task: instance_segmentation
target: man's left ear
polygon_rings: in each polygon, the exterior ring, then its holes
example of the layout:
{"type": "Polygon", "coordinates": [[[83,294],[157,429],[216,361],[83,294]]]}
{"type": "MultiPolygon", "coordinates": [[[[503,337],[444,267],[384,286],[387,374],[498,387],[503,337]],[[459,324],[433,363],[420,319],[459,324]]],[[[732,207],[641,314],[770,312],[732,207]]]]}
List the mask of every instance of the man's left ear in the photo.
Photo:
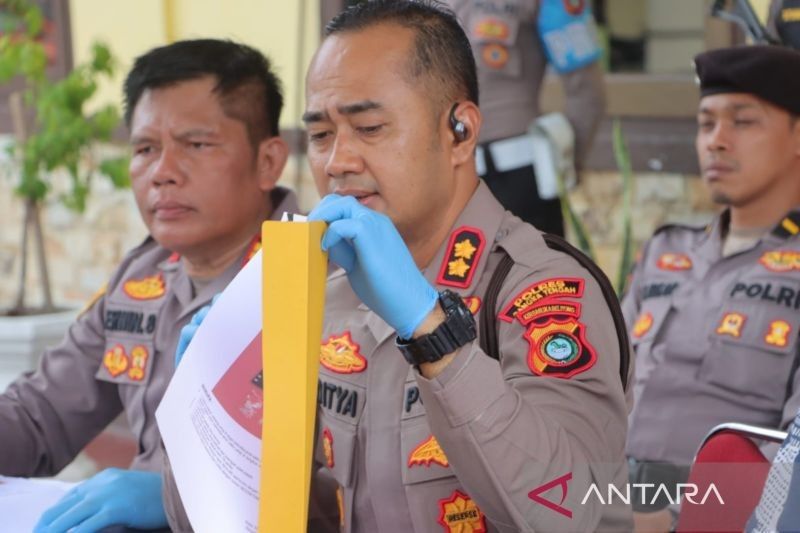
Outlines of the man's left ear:
{"type": "Polygon", "coordinates": [[[475,103],[468,101],[462,101],[452,109],[450,115],[456,121],[462,125],[461,131],[463,131],[463,135],[457,135],[453,134],[452,120],[448,117],[448,126],[451,131],[451,136],[453,143],[451,151],[454,165],[459,165],[465,163],[473,157],[479,134],[482,121],[482,117],[479,108],[475,103]]]}
{"type": "Polygon", "coordinates": [[[289,148],[287,144],[281,137],[275,136],[262,140],[259,144],[257,158],[259,186],[265,192],[273,189],[281,175],[288,159],[289,152],[289,148]]]}

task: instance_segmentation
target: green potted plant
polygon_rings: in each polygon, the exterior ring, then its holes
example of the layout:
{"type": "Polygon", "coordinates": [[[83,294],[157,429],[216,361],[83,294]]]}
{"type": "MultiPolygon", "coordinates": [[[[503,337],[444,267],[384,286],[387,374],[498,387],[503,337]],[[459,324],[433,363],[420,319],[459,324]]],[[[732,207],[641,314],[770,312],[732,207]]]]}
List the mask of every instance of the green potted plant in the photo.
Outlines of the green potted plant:
{"type": "Polygon", "coordinates": [[[24,206],[19,256],[20,272],[15,301],[0,313],[0,356],[9,360],[0,361],[0,389],[4,388],[3,380],[18,370],[30,368],[44,347],[58,341],[75,314],[59,307],[53,302],[41,215],[42,205],[55,193],[51,183],[55,173],[69,176],[69,190],[59,193],[57,200],[78,213],[84,210],[94,180],[102,176],[118,187],[128,187],[127,157],[97,159],[91,149],[97,142],[109,142],[120,120],[118,109],[111,104],[88,114],[85,107],[97,90],[98,81],[113,76],[115,62],[108,48],[101,44],[94,44],[89,62],[77,65],[62,79],[52,80],[46,76],[47,56],[42,40],[43,18],[40,8],[29,0],[4,0],[0,42],[0,84],[21,78],[23,89],[11,96],[9,103],[14,129],[14,139],[9,148],[9,154],[14,164],[15,191],[24,206]],[[35,259],[42,298],[38,305],[32,305],[26,293],[27,279],[31,270],[28,260],[30,251],[35,259]],[[45,333],[45,339],[35,339],[37,333],[45,333]],[[11,337],[3,344],[2,336],[11,337]]]}

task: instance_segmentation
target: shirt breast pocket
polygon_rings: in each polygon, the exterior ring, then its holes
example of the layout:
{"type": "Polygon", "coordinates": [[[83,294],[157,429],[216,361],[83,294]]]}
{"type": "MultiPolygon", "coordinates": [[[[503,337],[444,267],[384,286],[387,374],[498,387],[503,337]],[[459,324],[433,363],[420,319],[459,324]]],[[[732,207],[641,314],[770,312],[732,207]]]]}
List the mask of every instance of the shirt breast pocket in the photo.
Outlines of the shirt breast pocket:
{"type": "Polygon", "coordinates": [[[154,348],[152,338],[133,338],[125,336],[108,336],[100,365],[95,375],[96,379],[112,383],[137,386],[145,385],[149,381],[153,362],[154,348]]]}
{"type": "Polygon", "coordinates": [[[701,370],[701,378],[743,396],[760,399],[779,410],[783,403],[797,350],[798,328],[800,324],[800,312],[786,307],[763,302],[751,302],[740,300],[727,300],[716,320],[711,335],[711,349],[705,354],[701,370]]]}
{"type": "Polygon", "coordinates": [[[315,460],[329,469],[333,476],[342,487],[347,488],[353,486],[355,465],[354,461],[359,423],[365,407],[366,392],[364,387],[354,382],[339,378],[326,370],[320,370],[317,397],[319,407],[318,422],[319,426],[315,452],[315,460]]]}

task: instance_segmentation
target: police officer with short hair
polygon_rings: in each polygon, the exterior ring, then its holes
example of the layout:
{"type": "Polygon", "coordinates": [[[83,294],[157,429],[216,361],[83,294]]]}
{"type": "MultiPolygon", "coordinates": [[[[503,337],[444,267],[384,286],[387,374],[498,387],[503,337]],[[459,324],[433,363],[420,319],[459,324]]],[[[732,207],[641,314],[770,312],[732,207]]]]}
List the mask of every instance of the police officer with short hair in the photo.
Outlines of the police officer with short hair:
{"type": "MultiPolygon", "coordinates": [[[[666,483],[673,495],[675,484],[684,482],[695,453],[707,432],[719,423],[734,421],[772,427],[786,427],[800,407],[800,386],[798,333],[800,326],[800,74],[800,52],[778,46],[748,46],[708,51],[695,58],[701,93],[696,144],[703,179],[714,201],[725,208],[707,228],[671,225],[660,228],[645,246],[622,304],[636,354],[635,400],[626,450],[631,460],[631,480],[638,483],[666,483]]],[[[666,502],[639,507],[650,512],[666,502]]]]}
{"type": "Polygon", "coordinates": [[[573,173],[585,160],[597,128],[604,113],[605,97],[602,69],[600,63],[601,51],[589,2],[582,0],[445,0],[454,10],[470,40],[476,61],[482,96],[483,123],[476,157],[478,172],[504,207],[542,231],[563,236],[565,231],[555,174],[561,170],[573,173]],[[540,114],[540,91],[548,65],[560,75],[566,98],[564,110],[567,122],[555,115],[550,127],[537,128],[533,123],[540,114]],[[557,148],[550,154],[538,144],[545,139],[557,148]]]}
{"type": "MultiPolygon", "coordinates": [[[[628,479],[623,450],[627,410],[625,391],[629,370],[624,320],[608,281],[589,260],[555,237],[545,235],[505,210],[475,173],[474,151],[481,124],[475,68],[469,42],[454,17],[428,1],[374,0],[343,12],[331,22],[308,71],[304,119],[308,131],[310,167],[323,200],[308,217],[329,223],[322,245],[337,268],[328,278],[320,365],[315,463],[309,531],[385,532],[528,531],[624,531],[630,528],[630,509],[618,500],[611,504],[583,500],[593,482],[604,493],[628,479]]],[[[168,475],[166,485],[172,527],[182,531],[190,527],[168,475]]]]}
{"type": "Polygon", "coordinates": [[[126,121],[130,129],[132,189],[150,236],[128,253],[111,276],[104,293],[72,324],[62,343],[45,351],[37,370],[14,381],[0,398],[0,474],[18,476],[50,476],[56,473],[123,411],[135,436],[138,450],[129,470],[107,469],[73,489],[41,517],[36,532],[97,531],[114,524],[146,530],[167,526],[161,495],[162,448],[154,414],[173,372],[178,333],[191,316],[226,286],[259,245],[257,237],[262,221],[297,206],[292,192],[275,186],[288,156],[287,144],[277,136],[282,100],[280,85],[267,59],[255,49],[229,41],[207,39],[178,42],[149,51],[137,59],[125,82],[126,121]]]}

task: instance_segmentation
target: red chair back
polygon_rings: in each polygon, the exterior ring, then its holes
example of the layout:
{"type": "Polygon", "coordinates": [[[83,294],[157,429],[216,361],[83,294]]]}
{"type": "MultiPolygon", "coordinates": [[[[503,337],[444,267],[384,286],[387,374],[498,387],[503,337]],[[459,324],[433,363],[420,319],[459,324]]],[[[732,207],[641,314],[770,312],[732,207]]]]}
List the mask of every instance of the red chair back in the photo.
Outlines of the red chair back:
{"type": "Polygon", "coordinates": [[[699,450],[689,476],[687,484],[694,484],[699,489],[693,503],[684,498],[677,528],[678,532],[704,532],[743,531],[748,519],[758,502],[770,468],[770,464],[753,441],[749,438],[734,431],[724,430],[711,436],[699,450]],[[719,497],[709,492],[712,483],[717,490],[719,497]],[[704,503],[699,502],[708,493],[704,503]]]}

